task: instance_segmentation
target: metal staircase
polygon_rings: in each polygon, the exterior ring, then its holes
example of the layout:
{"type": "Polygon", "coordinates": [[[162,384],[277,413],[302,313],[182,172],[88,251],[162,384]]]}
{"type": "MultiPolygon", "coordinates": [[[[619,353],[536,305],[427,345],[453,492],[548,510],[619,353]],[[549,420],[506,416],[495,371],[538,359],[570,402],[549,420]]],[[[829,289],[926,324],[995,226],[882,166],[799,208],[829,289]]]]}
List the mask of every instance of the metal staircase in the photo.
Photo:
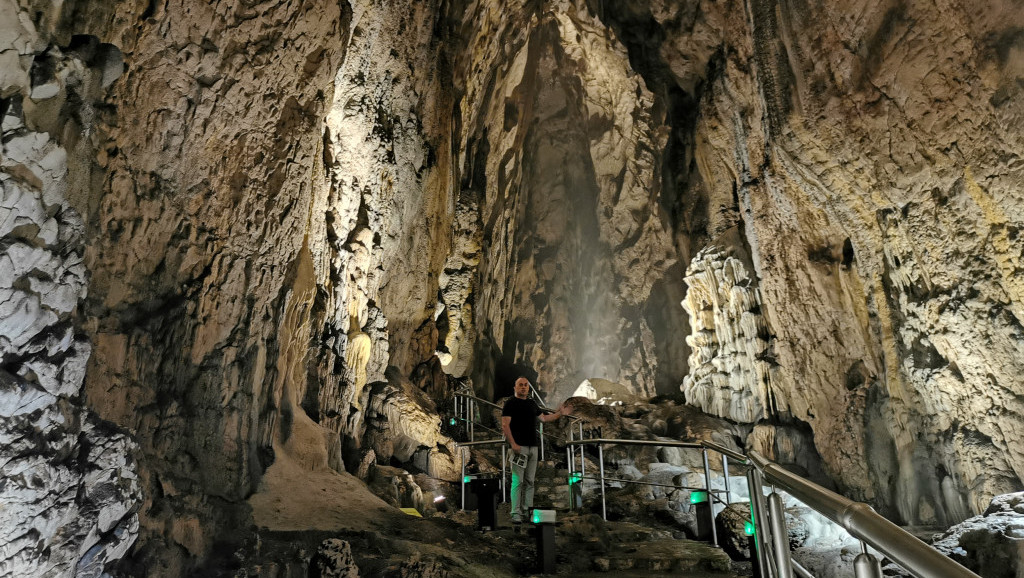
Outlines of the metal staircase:
{"type": "MultiPolygon", "coordinates": [[[[575,421],[567,427],[568,439],[553,440],[566,449],[567,481],[570,506],[579,502],[583,479],[600,486],[602,515],[606,520],[605,488],[610,483],[648,483],[605,477],[604,450],[605,446],[652,446],[675,447],[701,452],[704,468],[704,488],[685,488],[706,497],[709,507],[703,509],[710,528],[712,545],[719,543],[714,521],[716,506],[727,506],[734,501],[730,486],[729,465],[744,468],[750,494],[750,526],[755,546],[753,554],[756,574],[765,578],[815,577],[791,558],[782,494],[788,494],[836,524],[861,543],[862,552],[853,561],[855,578],[882,578],[880,561],[870,552],[869,547],[879,552],[917,578],[980,578],[973,573],[875,512],[869,505],[852,501],[789,471],[753,450],[744,454],[711,442],[677,442],[596,438],[583,439],[583,434],[593,432],[584,421],[569,415],[575,421]],[[712,488],[711,454],[719,454],[724,474],[724,490],[712,488]],[[586,474],[586,452],[589,447],[597,457],[598,473],[586,474]]],[[[455,393],[453,425],[460,425],[466,441],[459,442],[460,448],[476,451],[488,449],[496,453],[500,450],[502,501],[507,496],[506,445],[500,430],[485,422],[481,411],[501,410],[496,404],[476,397],[469,390],[455,393]]],[[[545,461],[543,449],[552,447],[552,438],[544,433],[541,423],[541,460],[545,461]]],[[[466,450],[460,450],[462,461],[463,506],[465,502],[466,468],[466,450]]],[[[531,391],[540,406],[545,407],[535,391],[531,391]]]]}

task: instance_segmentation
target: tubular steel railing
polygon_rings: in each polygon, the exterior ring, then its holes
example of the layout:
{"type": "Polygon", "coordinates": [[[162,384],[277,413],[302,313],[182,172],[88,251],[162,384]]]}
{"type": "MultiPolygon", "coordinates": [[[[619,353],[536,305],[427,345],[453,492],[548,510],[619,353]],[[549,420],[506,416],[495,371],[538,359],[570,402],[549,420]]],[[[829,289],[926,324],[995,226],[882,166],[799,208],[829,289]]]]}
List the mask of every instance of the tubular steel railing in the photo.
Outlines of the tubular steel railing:
{"type": "MultiPolygon", "coordinates": [[[[744,454],[712,442],[675,442],[663,440],[630,440],[598,438],[584,439],[583,419],[568,415],[576,421],[567,427],[566,451],[569,473],[570,508],[574,502],[572,484],[585,479],[600,481],[602,517],[607,519],[606,482],[664,485],[632,480],[609,478],[605,476],[604,445],[673,447],[702,450],[705,488],[674,486],[680,489],[703,490],[708,495],[711,537],[717,547],[718,538],[714,521],[715,503],[727,505],[732,502],[729,462],[745,467],[750,499],[750,509],[754,532],[754,561],[760,576],[767,578],[814,578],[812,574],[791,558],[781,489],[841,527],[861,543],[861,552],[854,560],[855,578],[882,578],[879,560],[867,550],[870,545],[917,578],[981,578],[878,514],[867,504],[852,501],[789,471],[754,451],[744,454]],[[711,489],[709,450],[721,455],[725,490],[721,491],[711,489]],[[598,476],[586,477],[585,446],[597,446],[598,476]],[[579,476],[575,476],[577,452],[579,457],[579,476]],[[766,497],[765,486],[772,490],[766,497]]],[[[473,441],[476,403],[499,408],[497,404],[460,392],[456,400],[456,411],[462,417],[471,441],[457,444],[464,447],[502,444],[502,494],[504,499],[506,488],[505,439],[473,441]]],[[[463,488],[463,508],[465,504],[465,452],[460,452],[462,456],[463,488]]]]}
{"type": "MultiPolygon", "coordinates": [[[[714,522],[714,503],[731,504],[729,460],[746,467],[755,542],[755,560],[760,576],[771,578],[815,578],[791,557],[783,500],[778,490],[783,490],[841,527],[860,541],[862,551],[854,560],[855,578],[882,578],[879,560],[867,550],[869,546],[880,552],[918,578],[979,578],[978,576],[878,514],[868,505],[850,500],[788,471],[753,450],[747,456],[713,442],[672,442],[660,440],[627,440],[598,438],[567,441],[568,446],[597,445],[602,515],[607,520],[605,485],[607,481],[661,485],[629,480],[616,480],[605,477],[603,450],[605,445],[620,445],[677,447],[702,450],[706,491],[711,505],[709,510],[712,541],[717,547],[717,533],[714,522]],[[724,501],[711,489],[708,450],[721,454],[725,482],[724,501]],[[767,498],[763,492],[766,484],[772,489],[767,498]]],[[[570,486],[572,482],[574,462],[570,460],[570,486]]],[[[595,479],[582,476],[576,479],[595,479]]]]}
{"type": "Polygon", "coordinates": [[[806,570],[794,563],[790,566],[787,530],[780,496],[775,488],[780,488],[846,530],[852,536],[860,540],[862,551],[853,561],[856,578],[873,578],[882,576],[879,562],[866,548],[871,546],[918,578],[979,578],[978,576],[878,514],[867,504],[855,502],[805,479],[768,460],[756,451],[749,451],[749,460],[752,466],[748,473],[756,473],[757,482],[750,485],[752,504],[756,496],[762,506],[755,509],[755,536],[759,545],[768,546],[759,550],[772,550],[773,556],[759,556],[759,563],[764,566],[773,565],[770,576],[791,577],[794,570],[802,576],[809,576],[806,570]],[[763,491],[762,478],[774,488],[769,498],[768,526],[759,522],[766,519],[763,511],[763,491]]]}
{"type": "MultiPolygon", "coordinates": [[[[703,459],[705,487],[701,488],[681,486],[672,486],[680,489],[701,490],[705,491],[709,501],[708,513],[712,543],[717,546],[718,542],[717,531],[715,524],[714,504],[716,500],[720,503],[728,504],[715,495],[719,492],[711,488],[710,464],[708,458],[708,448],[699,443],[693,442],[675,442],[663,440],[631,440],[598,438],[567,441],[567,447],[579,446],[582,452],[583,446],[592,445],[597,446],[598,454],[599,474],[597,478],[585,476],[582,471],[579,478],[574,477],[574,463],[570,462],[569,472],[570,486],[576,481],[580,481],[584,479],[597,479],[600,483],[602,516],[607,521],[606,490],[606,482],[613,481],[655,486],[663,485],[632,480],[609,480],[605,475],[603,450],[605,445],[642,446],[673,447],[701,450],[703,459]]],[[[728,472],[728,466],[723,453],[723,466],[728,472]]],[[[725,495],[730,496],[727,477],[725,495]]],[[[572,492],[570,487],[570,497],[572,492]]]]}
{"type": "MultiPolygon", "coordinates": [[[[501,410],[502,406],[465,392],[455,392],[455,406],[456,420],[462,424],[465,434],[471,442],[475,440],[477,426],[502,436],[503,432],[486,427],[477,419],[479,407],[483,406],[501,410]]],[[[559,439],[544,432],[544,422],[539,422],[540,441],[539,456],[540,461],[544,461],[546,444],[545,440],[549,438],[559,439]]],[[[543,401],[531,386],[531,391],[536,397],[542,410],[548,412],[552,411],[543,405],[543,401]]],[[[576,416],[566,415],[565,417],[578,423],[583,422],[576,416]]]]}
{"type": "Polygon", "coordinates": [[[467,478],[466,471],[466,453],[460,449],[464,447],[479,447],[491,445],[501,445],[501,473],[500,484],[502,499],[503,503],[505,501],[506,475],[506,451],[507,445],[503,437],[498,439],[464,442],[459,442],[455,445],[459,451],[461,463],[461,509],[465,510],[465,490],[467,478]]]}
{"type": "MultiPolygon", "coordinates": [[[[507,472],[506,467],[507,447],[503,432],[487,427],[477,420],[479,406],[488,407],[501,410],[502,406],[465,392],[456,392],[454,402],[456,415],[456,419],[460,421],[469,440],[468,442],[457,442],[457,447],[475,447],[502,444],[501,450],[502,456],[501,482],[502,502],[507,501],[507,472]],[[479,441],[475,440],[477,427],[502,437],[498,439],[491,439],[479,441]]],[[[543,422],[539,422],[540,460],[544,461],[545,438],[555,438],[550,434],[545,434],[543,427],[543,422]]],[[[460,457],[462,461],[462,476],[461,480],[462,504],[463,510],[465,505],[466,466],[464,453],[460,451],[460,457]]],[[[582,421],[576,416],[564,416],[578,423],[582,421]]],[[[569,425],[569,432],[574,431],[574,425],[569,425]]],[[[542,405],[542,410],[551,411],[542,405]]]]}

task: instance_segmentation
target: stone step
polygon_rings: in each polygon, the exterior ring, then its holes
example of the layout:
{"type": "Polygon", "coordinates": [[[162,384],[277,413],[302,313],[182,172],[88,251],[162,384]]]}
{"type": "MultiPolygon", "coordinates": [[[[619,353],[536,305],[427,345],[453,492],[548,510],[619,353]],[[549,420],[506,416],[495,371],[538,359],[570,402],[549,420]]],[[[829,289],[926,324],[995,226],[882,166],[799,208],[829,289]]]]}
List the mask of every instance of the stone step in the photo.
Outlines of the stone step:
{"type": "Polygon", "coordinates": [[[732,564],[728,557],[722,550],[701,542],[671,539],[651,540],[653,541],[617,543],[612,545],[605,553],[596,555],[593,559],[594,571],[620,573],[624,571],[639,571],[647,573],[678,573],[698,571],[709,573],[720,573],[732,575],[732,564]]]}

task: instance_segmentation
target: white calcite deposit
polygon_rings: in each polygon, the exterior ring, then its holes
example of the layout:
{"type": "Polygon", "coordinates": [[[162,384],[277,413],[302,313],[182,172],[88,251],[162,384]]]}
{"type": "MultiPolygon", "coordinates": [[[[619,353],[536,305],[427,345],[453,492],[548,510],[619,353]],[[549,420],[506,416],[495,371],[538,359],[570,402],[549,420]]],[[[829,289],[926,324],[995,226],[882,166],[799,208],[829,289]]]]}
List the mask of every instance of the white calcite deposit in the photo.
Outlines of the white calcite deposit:
{"type": "Polygon", "coordinates": [[[0,95],[4,96],[0,158],[0,312],[0,520],[0,576],[98,576],[125,554],[139,534],[138,510],[142,497],[133,453],[137,448],[124,431],[101,421],[82,404],[82,387],[91,346],[75,316],[89,284],[83,258],[84,222],[69,201],[68,153],[50,134],[29,129],[36,119],[30,111],[47,106],[47,99],[67,99],[73,88],[96,80],[80,61],[51,50],[46,57],[56,59],[62,74],[43,79],[17,73],[46,45],[39,42],[33,26],[8,1],[0,4],[0,37],[17,49],[22,58],[9,60],[10,50],[0,49],[5,64],[0,65],[0,95]]]}

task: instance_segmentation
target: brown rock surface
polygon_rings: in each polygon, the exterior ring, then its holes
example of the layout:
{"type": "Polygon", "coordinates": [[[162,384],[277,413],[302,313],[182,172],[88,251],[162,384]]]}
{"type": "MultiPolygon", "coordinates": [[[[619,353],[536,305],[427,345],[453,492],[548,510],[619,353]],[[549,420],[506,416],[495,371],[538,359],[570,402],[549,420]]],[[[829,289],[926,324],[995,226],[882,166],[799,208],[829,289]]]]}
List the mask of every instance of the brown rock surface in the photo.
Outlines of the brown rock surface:
{"type": "MultiPolygon", "coordinates": [[[[1022,99],[1008,96],[1019,92],[1021,6],[1011,2],[989,2],[985,11],[916,2],[894,3],[885,10],[872,3],[845,3],[842,9],[757,2],[750,5],[754,24],[729,18],[729,5],[702,3],[698,19],[732,29],[708,68],[696,132],[698,164],[712,206],[735,206],[742,216],[744,247],[752,257],[768,330],[767,375],[754,364],[745,368],[759,377],[754,393],[767,390],[777,412],[809,423],[829,471],[851,496],[871,499],[908,522],[952,522],[981,509],[990,496],[1021,487],[1021,389],[1017,375],[1021,370],[1020,250],[1010,239],[1021,222],[1022,99]]],[[[709,236],[716,237],[733,223],[711,216],[709,236]]],[[[749,415],[724,409],[715,413],[743,420],[749,415]]],[[[697,25],[691,36],[699,43],[707,37],[697,25]]],[[[683,55],[663,49],[667,62],[683,55]]]]}
{"type": "MultiPolygon", "coordinates": [[[[1024,7],[1014,0],[990,0],[979,8],[955,2],[831,0],[821,2],[608,0],[369,2],[45,2],[0,0],[0,126],[3,130],[0,289],[4,396],[3,437],[39,430],[53,436],[16,454],[32,464],[75,453],[87,431],[83,405],[137,439],[142,502],[136,563],[186,575],[220,538],[252,523],[251,498],[266,494],[287,462],[331,486],[364,459],[409,462],[436,478],[451,476],[458,458],[417,387],[440,397],[453,377],[472,378],[476,393],[492,399],[513,362],[532,366],[552,403],[569,396],[585,378],[605,379],[644,397],[683,388],[689,402],[754,432],[746,443],[784,453],[804,447],[804,423],[838,489],[908,523],[952,523],[982,510],[992,496],[1024,488],[1024,286],[1020,232],[1024,222],[1024,7]]],[[[123,524],[131,537],[135,478],[126,437],[111,428],[99,444],[126,494],[95,522],[123,524]]],[[[69,497],[54,528],[75,516],[77,488],[102,486],[84,466],[46,480],[45,493],[69,497]]],[[[87,529],[69,533],[80,547],[92,539],[87,529]]],[[[111,560],[131,541],[117,539],[108,548],[111,560]]]]}

